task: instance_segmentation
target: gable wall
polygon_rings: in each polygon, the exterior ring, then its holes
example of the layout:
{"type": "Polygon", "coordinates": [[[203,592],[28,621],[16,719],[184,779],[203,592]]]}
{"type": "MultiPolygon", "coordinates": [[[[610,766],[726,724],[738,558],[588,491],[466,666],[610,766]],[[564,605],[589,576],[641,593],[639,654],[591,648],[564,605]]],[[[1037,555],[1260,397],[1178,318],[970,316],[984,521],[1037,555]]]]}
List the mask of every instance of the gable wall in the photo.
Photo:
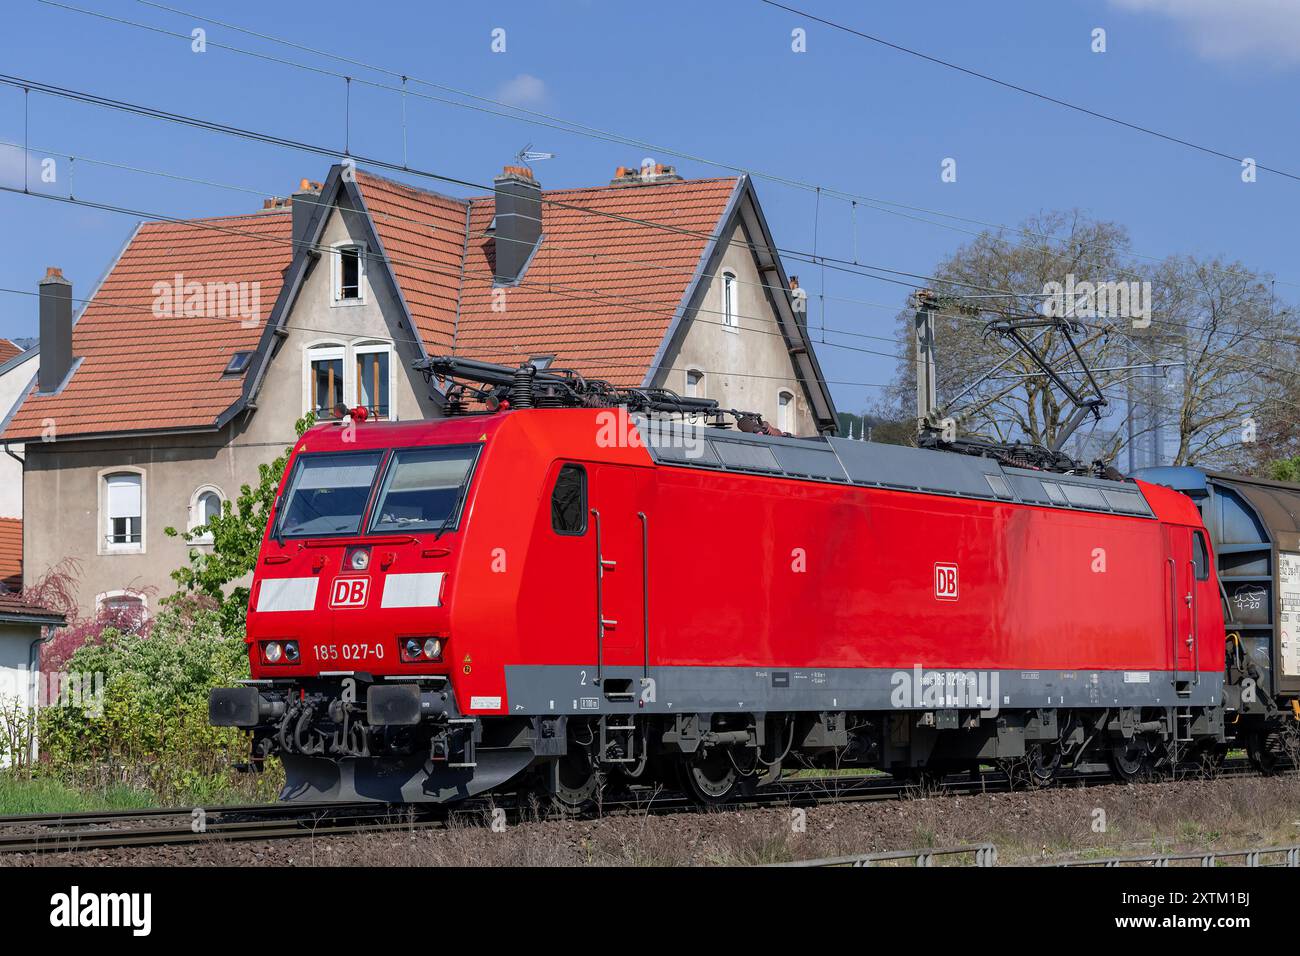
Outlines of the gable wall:
{"type": "Polygon", "coordinates": [[[816,435],[815,426],[802,385],[797,378],[764,285],[778,280],[762,278],[743,226],[738,221],[719,260],[706,268],[696,311],[684,319],[673,344],[667,350],[654,384],[685,395],[687,369],[696,368],[705,372],[703,397],[717,400],[723,407],[759,412],[770,424],[777,424],[778,393],[783,389],[795,395],[794,434],[816,435]],[[723,328],[723,271],[732,270],[739,281],[738,331],[723,328]]]}
{"type": "MultiPolygon", "coordinates": [[[[323,255],[308,275],[256,398],[257,413],[238,417],[222,431],[27,444],[23,480],[25,512],[24,581],[29,585],[66,558],[74,559],[79,569],[78,604],[82,614],[93,614],[97,595],[124,589],[145,591],[152,612],[158,599],[174,592],[170,572],[185,563],[189,546],[181,539],[165,536],[164,527],[188,528],[192,496],[199,487],[214,485],[227,500],[234,500],[242,484],[256,484],[259,465],[271,462],[296,441],[294,425],[307,408],[303,348],[325,340],[346,345],[375,340],[395,341],[393,402],[402,419],[436,415],[422,378],[408,369],[418,354],[407,329],[397,329],[401,306],[378,282],[370,283],[374,265],[368,263],[364,303],[331,307],[332,280],[329,258],[323,255]],[[100,508],[104,472],[137,469],[144,474],[143,551],[105,554],[103,539],[106,531],[100,508]]],[[[362,231],[349,228],[344,216],[335,211],[326,225],[321,244],[362,238],[362,231]]]]}

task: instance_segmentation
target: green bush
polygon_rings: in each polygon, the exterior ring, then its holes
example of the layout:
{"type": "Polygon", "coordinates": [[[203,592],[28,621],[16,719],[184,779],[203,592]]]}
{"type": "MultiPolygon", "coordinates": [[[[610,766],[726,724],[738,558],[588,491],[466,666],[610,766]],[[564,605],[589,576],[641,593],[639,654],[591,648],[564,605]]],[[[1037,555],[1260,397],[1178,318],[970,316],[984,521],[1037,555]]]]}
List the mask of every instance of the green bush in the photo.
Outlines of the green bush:
{"type": "Polygon", "coordinates": [[[248,677],[247,648],[242,639],[223,636],[220,612],[191,605],[171,604],[157,615],[147,635],[107,631],[102,644],[84,645],[66,662],[67,673],[82,675],[84,687],[101,687],[90,675],[102,675],[102,702],[85,692],[78,705],[55,701],[41,711],[40,739],[46,768],[62,779],[101,787],[122,784],[150,789],[164,803],[202,802],[236,789],[274,794],[274,780],[237,778],[231,766],[247,758],[247,741],[240,730],[208,726],[207,691],[248,677]]]}

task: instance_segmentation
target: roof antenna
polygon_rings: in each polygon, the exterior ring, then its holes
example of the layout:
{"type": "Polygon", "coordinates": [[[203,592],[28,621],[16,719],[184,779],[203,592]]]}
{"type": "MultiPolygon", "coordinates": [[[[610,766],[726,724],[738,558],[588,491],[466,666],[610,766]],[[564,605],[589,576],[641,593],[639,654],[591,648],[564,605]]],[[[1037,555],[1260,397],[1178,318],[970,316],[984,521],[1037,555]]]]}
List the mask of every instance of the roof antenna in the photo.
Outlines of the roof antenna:
{"type": "Polygon", "coordinates": [[[555,154],[550,152],[534,151],[532,148],[533,144],[529,143],[519,150],[515,157],[516,163],[530,169],[532,163],[542,161],[549,160],[555,158],[555,154]]]}

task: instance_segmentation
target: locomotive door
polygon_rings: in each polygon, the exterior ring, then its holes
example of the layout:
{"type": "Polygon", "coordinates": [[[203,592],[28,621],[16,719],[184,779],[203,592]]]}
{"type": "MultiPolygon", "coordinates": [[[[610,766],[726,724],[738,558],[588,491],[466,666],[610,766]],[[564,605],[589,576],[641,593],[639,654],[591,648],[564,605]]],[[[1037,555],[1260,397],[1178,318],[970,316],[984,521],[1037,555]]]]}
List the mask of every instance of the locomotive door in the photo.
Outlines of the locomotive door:
{"type": "Polygon", "coordinates": [[[1171,678],[1176,690],[1186,693],[1191,684],[1199,681],[1195,653],[1198,604],[1197,581],[1191,528],[1172,526],[1166,528],[1166,566],[1165,577],[1169,610],[1169,639],[1171,643],[1171,678]]]}
{"type": "Polygon", "coordinates": [[[648,522],[642,500],[638,471],[628,467],[601,465],[593,469],[589,494],[590,523],[595,532],[592,560],[597,579],[597,595],[594,621],[598,660],[598,672],[607,697],[632,695],[634,682],[626,669],[629,665],[643,668],[647,661],[646,626],[648,522]],[[618,668],[614,675],[606,679],[605,668],[618,668]]]}

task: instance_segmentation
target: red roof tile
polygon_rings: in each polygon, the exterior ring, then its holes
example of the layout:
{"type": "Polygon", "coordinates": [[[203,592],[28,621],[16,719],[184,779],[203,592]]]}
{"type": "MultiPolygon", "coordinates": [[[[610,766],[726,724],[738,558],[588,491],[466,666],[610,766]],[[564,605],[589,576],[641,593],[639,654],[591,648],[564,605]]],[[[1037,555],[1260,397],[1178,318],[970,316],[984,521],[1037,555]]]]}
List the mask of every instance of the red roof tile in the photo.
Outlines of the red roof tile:
{"type": "Polygon", "coordinates": [[[554,367],[573,367],[590,377],[603,378],[620,385],[641,384],[699,265],[710,235],[716,232],[738,182],[732,178],[544,192],[542,240],[519,285],[505,290],[505,310],[493,311],[494,239],[486,234],[496,206],[491,198],[473,200],[461,314],[454,352],[471,358],[513,364],[537,355],[556,355],[554,367]]]}
{"type": "MultiPolygon", "coordinates": [[[[543,240],[519,285],[506,289],[506,310],[492,310],[495,240],[486,232],[495,212],[493,198],[454,199],[358,171],[355,179],[398,287],[427,351],[515,364],[537,355],[555,355],[555,365],[628,386],[643,381],[739,182],[728,178],[543,192],[543,240]]],[[[240,399],[244,378],[221,375],[233,352],[256,349],[291,260],[291,214],[288,208],[244,216],[142,225],[77,321],[72,351],[80,360],[62,391],[48,396],[31,392],[2,436],[10,441],[38,437],[52,418],[58,437],[169,428],[210,427],[240,399]],[[184,283],[254,282],[259,293],[256,319],[154,315],[155,283],[173,284],[178,274],[184,283]]]]}
{"type": "Polygon", "coordinates": [[[460,286],[460,272],[465,243],[467,206],[465,202],[418,189],[357,171],[356,179],[372,221],[415,325],[429,350],[436,352],[449,351],[453,339],[460,286]]]}
{"type": "Polygon", "coordinates": [[[243,377],[222,377],[232,353],[255,348],[280,289],[283,271],[291,259],[291,215],[287,209],[249,215],[183,222],[153,222],[142,224],[74,325],[73,354],[81,360],[61,391],[47,396],[31,392],[4,432],[7,440],[39,437],[50,418],[59,437],[119,431],[209,426],[240,397],[243,377]],[[237,307],[216,310],[226,316],[186,316],[182,307],[155,316],[156,282],[173,286],[179,274],[183,283],[246,283],[244,304],[257,305],[255,321],[242,322],[237,307]]]}
{"type": "Polygon", "coordinates": [[[19,590],[22,585],[22,557],[23,551],[22,520],[13,518],[0,518],[0,583],[12,590],[19,590]]]}
{"type": "Polygon", "coordinates": [[[6,362],[23,351],[19,346],[7,339],[0,339],[0,363],[6,362]]]}
{"type": "Polygon", "coordinates": [[[34,617],[46,619],[52,623],[63,623],[65,619],[64,615],[31,601],[25,600],[16,595],[0,593],[0,620],[10,617],[34,617]]]}

